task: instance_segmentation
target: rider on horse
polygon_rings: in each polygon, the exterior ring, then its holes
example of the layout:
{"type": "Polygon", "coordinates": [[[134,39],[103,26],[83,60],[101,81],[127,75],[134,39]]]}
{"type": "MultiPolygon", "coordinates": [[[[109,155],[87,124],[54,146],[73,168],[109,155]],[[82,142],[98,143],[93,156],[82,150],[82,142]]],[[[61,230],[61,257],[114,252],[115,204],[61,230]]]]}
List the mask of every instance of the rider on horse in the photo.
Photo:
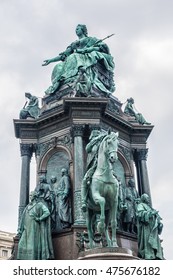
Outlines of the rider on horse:
{"type": "Polygon", "coordinates": [[[98,150],[101,142],[107,134],[105,133],[107,132],[100,131],[95,129],[95,130],[92,131],[90,136],[89,138],[90,142],[87,144],[86,149],[87,154],[88,152],[87,161],[87,170],[83,179],[81,190],[82,207],[80,208],[84,211],[82,212],[86,212],[87,208],[87,203],[88,189],[91,183],[91,180],[94,173],[96,169],[97,165],[98,150]]]}

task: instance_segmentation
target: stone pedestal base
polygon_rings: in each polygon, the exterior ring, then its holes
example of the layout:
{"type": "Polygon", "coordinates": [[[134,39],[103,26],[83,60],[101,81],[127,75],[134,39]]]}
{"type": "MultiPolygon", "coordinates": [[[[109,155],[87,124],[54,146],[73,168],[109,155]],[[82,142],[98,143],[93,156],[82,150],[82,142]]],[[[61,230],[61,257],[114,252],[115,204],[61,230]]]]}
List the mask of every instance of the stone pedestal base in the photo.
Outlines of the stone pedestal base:
{"type": "Polygon", "coordinates": [[[136,260],[140,259],[138,257],[133,255],[133,252],[129,249],[118,247],[115,248],[111,247],[103,247],[105,248],[100,248],[90,249],[86,251],[80,252],[79,255],[78,260],[136,260]]]}

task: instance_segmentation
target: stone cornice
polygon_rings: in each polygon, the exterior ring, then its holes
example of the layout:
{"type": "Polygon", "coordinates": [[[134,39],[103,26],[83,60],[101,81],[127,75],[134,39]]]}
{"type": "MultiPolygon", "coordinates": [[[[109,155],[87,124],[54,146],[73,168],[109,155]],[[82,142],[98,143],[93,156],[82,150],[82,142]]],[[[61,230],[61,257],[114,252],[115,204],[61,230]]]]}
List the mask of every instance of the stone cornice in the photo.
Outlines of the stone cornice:
{"type": "MultiPolygon", "coordinates": [[[[15,136],[20,139],[37,139],[39,133],[44,130],[45,132],[49,133],[51,127],[55,126],[57,130],[61,122],[66,126],[70,126],[80,121],[90,124],[94,122],[94,120],[99,119],[117,130],[123,133],[128,134],[128,137],[133,137],[134,141],[138,141],[139,137],[144,139],[143,142],[145,142],[149,136],[153,128],[153,125],[141,125],[135,122],[129,120],[121,110],[118,113],[110,111],[108,106],[109,98],[72,98],[68,97],[63,99],[61,103],[56,106],[56,104],[50,108],[50,110],[43,111],[41,116],[37,119],[25,119],[27,120],[17,119],[13,120],[14,122],[15,136]]],[[[121,103],[118,101],[116,101],[120,106],[121,109],[121,103]]],[[[130,140],[133,142],[133,139],[130,140]]]]}

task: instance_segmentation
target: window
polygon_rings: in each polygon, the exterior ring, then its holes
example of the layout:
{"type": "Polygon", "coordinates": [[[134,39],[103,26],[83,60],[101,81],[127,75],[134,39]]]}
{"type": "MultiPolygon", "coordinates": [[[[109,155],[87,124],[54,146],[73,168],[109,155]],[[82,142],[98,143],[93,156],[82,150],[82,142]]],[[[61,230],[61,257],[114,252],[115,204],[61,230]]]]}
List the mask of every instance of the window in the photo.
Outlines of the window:
{"type": "Polygon", "coordinates": [[[8,250],[2,250],[2,257],[8,257],[8,250]]]}

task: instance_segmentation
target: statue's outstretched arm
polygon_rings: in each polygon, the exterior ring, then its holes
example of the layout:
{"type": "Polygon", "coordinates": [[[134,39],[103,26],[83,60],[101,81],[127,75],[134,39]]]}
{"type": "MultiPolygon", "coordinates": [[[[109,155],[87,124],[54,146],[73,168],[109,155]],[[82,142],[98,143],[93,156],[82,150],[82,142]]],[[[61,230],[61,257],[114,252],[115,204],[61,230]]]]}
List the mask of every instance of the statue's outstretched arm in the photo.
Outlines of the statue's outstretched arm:
{"type": "Polygon", "coordinates": [[[51,59],[48,59],[44,60],[44,64],[43,62],[42,66],[46,66],[51,63],[53,62],[64,61],[66,58],[68,56],[74,51],[71,45],[67,47],[65,51],[61,53],[57,56],[51,59]]]}
{"type": "Polygon", "coordinates": [[[42,66],[46,66],[51,63],[53,62],[57,62],[62,60],[62,56],[60,55],[58,55],[58,56],[51,59],[47,59],[43,61],[44,63],[43,62],[42,66]]]}

